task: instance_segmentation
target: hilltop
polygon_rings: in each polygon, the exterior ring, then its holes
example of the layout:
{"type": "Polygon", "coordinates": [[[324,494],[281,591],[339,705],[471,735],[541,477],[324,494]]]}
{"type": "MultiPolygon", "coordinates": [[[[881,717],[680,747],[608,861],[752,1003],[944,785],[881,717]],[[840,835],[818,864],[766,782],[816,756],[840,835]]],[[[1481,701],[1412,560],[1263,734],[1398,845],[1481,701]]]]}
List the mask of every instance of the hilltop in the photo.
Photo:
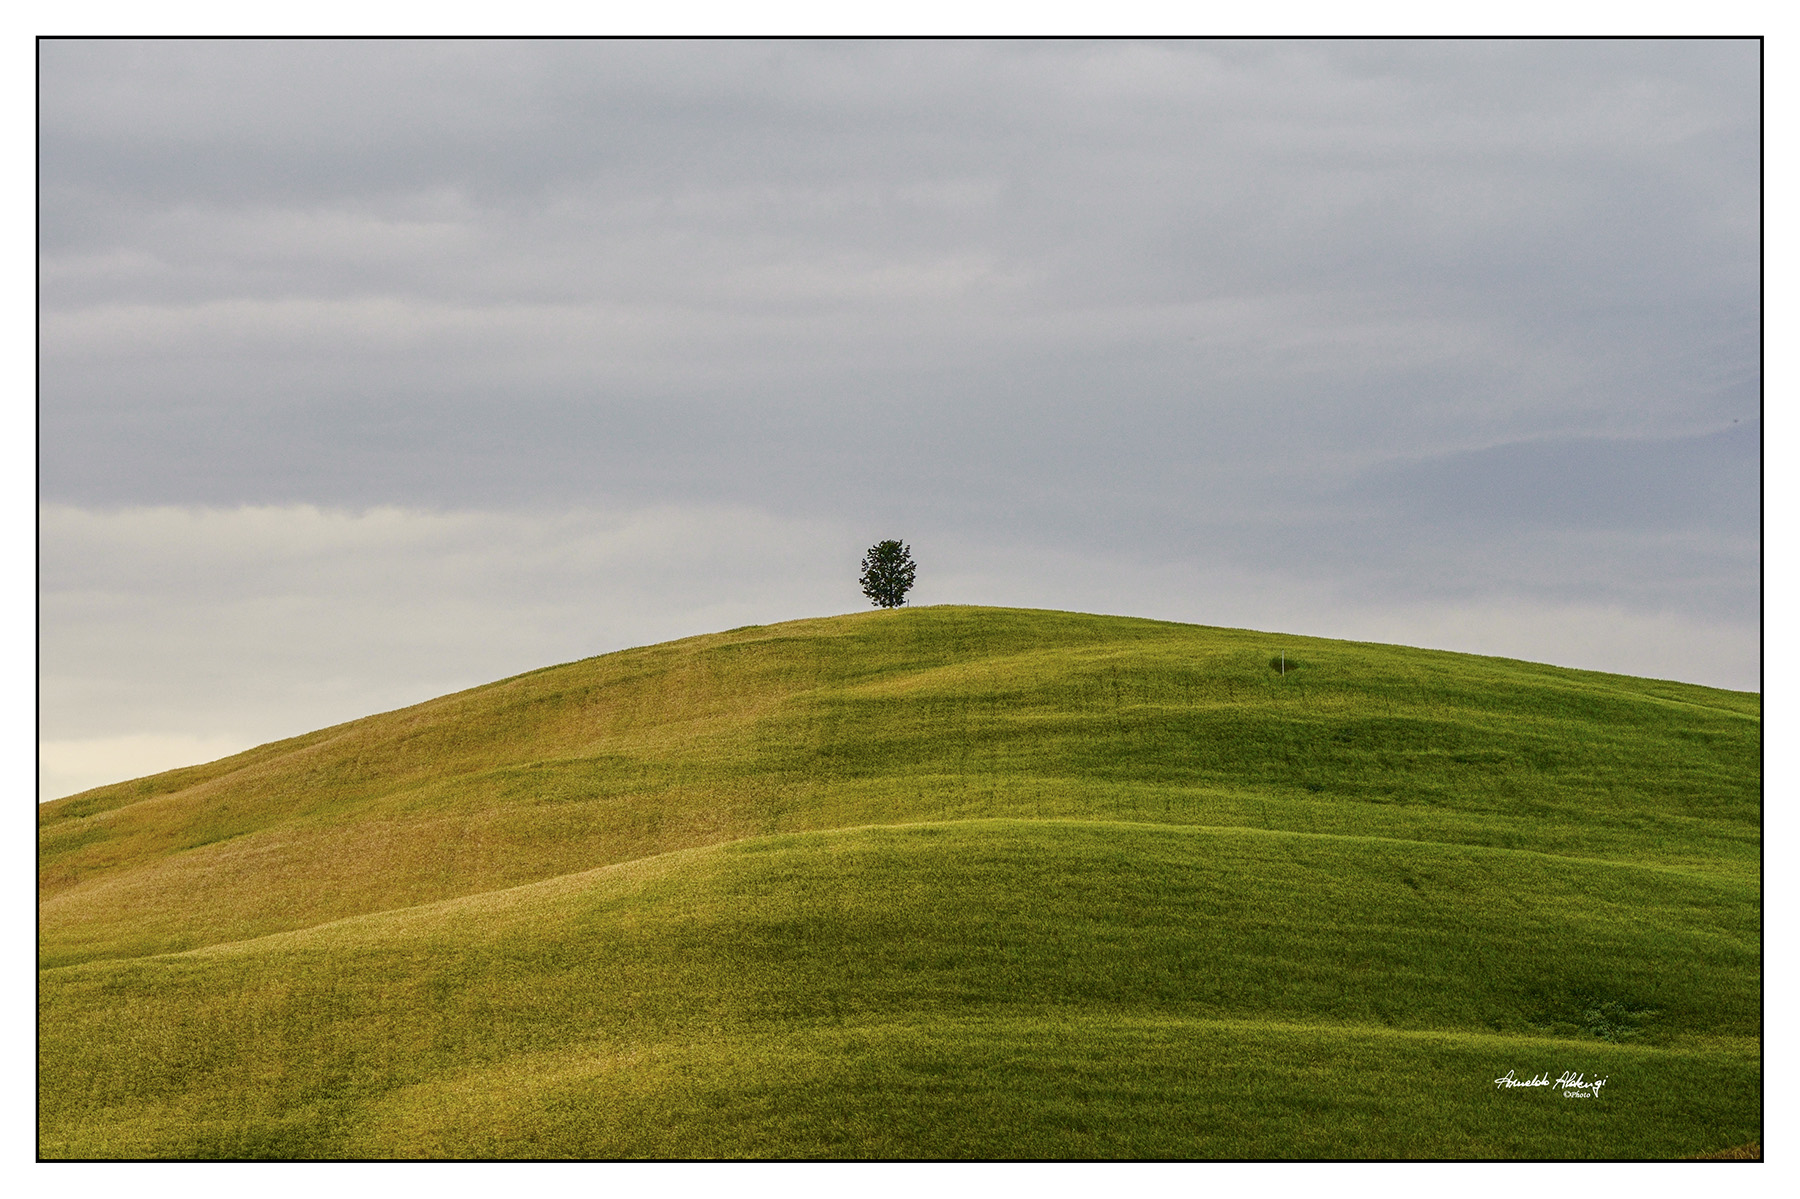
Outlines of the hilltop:
{"type": "Polygon", "coordinates": [[[181,770],[50,802],[40,809],[40,1139],[45,1156],[1674,1156],[1715,1152],[1760,1138],[1760,699],[1752,694],[1449,653],[1069,613],[941,606],[744,628],[560,665],[181,770]],[[1494,1086],[1508,1070],[1609,1078],[1596,1098],[1494,1086]]]}

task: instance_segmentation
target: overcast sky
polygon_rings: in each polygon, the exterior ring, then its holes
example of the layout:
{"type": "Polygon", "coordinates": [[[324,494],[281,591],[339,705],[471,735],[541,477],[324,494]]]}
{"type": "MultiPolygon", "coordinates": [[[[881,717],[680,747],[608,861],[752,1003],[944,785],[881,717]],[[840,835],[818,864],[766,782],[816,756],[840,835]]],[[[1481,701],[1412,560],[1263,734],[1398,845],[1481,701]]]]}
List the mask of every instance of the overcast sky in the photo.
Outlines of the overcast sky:
{"type": "Polygon", "coordinates": [[[1759,689],[1759,46],[1753,42],[50,42],[39,51],[41,798],[206,758],[563,660],[737,625],[864,609],[856,563],[875,539],[908,540],[920,567],[913,600],[1070,608],[1482,652],[1746,689],[1759,689]]]}

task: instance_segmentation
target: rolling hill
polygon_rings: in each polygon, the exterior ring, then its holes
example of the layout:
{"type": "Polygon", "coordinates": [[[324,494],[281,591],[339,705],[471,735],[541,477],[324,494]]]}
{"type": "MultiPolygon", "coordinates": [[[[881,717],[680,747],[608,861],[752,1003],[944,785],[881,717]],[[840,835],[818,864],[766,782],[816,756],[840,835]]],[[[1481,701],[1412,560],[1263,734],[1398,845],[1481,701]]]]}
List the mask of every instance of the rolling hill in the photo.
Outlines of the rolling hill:
{"type": "Polygon", "coordinates": [[[40,807],[39,1137],[43,1157],[1679,1157],[1738,1149],[1761,1141],[1760,699],[1757,695],[1449,653],[1069,613],[937,606],[744,628],[562,665],[40,807]]]}

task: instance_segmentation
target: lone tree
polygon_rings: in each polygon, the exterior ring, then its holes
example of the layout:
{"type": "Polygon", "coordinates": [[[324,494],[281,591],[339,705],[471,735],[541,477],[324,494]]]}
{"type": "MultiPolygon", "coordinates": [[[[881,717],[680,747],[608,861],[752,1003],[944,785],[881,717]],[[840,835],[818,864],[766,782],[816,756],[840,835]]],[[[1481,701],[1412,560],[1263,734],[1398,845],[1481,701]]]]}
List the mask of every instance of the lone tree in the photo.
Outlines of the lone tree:
{"type": "Polygon", "coordinates": [[[863,559],[860,580],[864,594],[878,607],[889,608],[900,606],[905,602],[905,595],[914,583],[915,567],[910,555],[910,547],[896,540],[884,540],[871,547],[863,559]]]}

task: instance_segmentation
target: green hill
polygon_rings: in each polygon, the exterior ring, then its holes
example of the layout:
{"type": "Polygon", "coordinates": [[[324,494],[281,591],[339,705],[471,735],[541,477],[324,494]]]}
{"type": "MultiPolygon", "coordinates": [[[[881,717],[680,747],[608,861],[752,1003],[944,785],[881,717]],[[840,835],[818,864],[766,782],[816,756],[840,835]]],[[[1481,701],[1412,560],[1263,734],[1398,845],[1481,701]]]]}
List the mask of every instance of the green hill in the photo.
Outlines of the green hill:
{"type": "Polygon", "coordinates": [[[1662,1157],[1713,1154],[1761,1141],[1760,700],[1756,695],[1466,655],[1066,613],[942,606],[739,629],[555,667],[40,808],[40,1152],[45,1156],[1662,1157]],[[1568,1071],[1601,1088],[1495,1086],[1568,1071]]]}

